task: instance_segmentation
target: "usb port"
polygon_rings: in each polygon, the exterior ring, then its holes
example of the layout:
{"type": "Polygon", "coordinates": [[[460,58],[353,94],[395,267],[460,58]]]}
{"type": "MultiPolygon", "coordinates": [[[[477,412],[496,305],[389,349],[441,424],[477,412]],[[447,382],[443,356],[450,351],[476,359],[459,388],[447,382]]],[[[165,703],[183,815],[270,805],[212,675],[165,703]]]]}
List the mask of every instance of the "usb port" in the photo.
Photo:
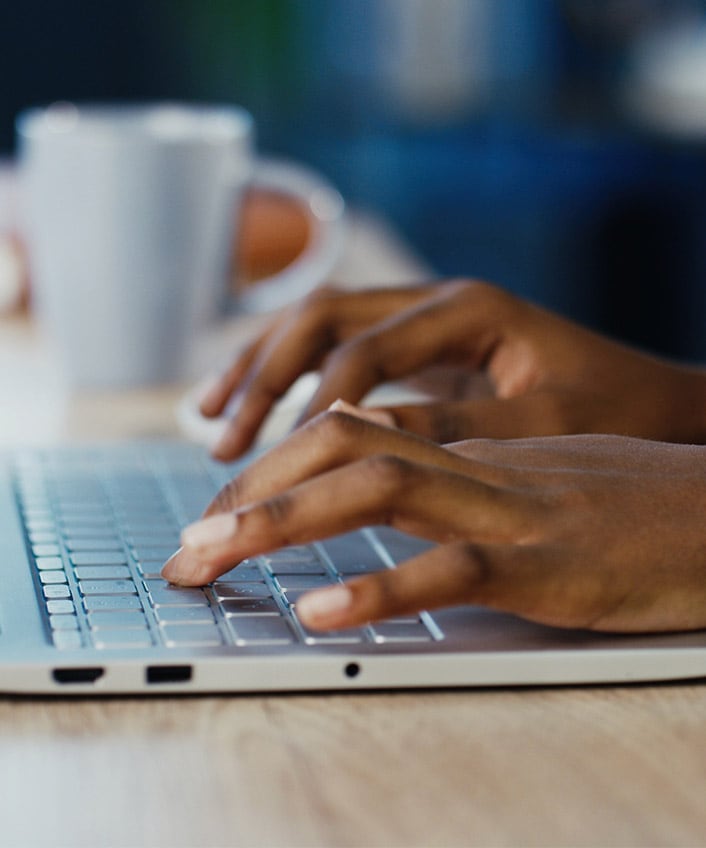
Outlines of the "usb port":
{"type": "Polygon", "coordinates": [[[148,684],[157,684],[180,683],[189,681],[192,677],[192,665],[159,665],[157,666],[148,666],[146,669],[146,679],[148,684]]]}

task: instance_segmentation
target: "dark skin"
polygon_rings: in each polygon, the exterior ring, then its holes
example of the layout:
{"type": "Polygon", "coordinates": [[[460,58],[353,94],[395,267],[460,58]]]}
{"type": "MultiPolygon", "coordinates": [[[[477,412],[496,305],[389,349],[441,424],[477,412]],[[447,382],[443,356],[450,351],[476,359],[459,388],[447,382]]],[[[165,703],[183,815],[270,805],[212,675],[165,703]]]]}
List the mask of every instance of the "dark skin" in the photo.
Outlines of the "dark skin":
{"type": "Polygon", "coordinates": [[[436,547],[392,571],[351,580],[346,586],[316,591],[300,599],[297,612],[307,625],[326,630],[454,603],[478,603],[551,625],[623,632],[686,630],[706,627],[706,566],[703,509],[706,497],[706,375],[700,370],[680,367],[624,347],[483,283],[457,282],[425,288],[356,294],[320,293],[277,318],[269,330],[243,353],[204,402],[203,412],[218,415],[235,390],[241,393],[240,410],[216,452],[225,459],[246,450],[272,404],[306,369],[322,368],[322,381],[297,430],[235,478],[209,506],[202,521],[184,530],[182,549],[165,565],[164,576],[181,585],[198,585],[214,579],[242,559],[283,545],[302,543],[369,524],[385,523],[436,542],[436,547]],[[457,395],[450,400],[446,392],[425,404],[373,410],[352,407],[378,382],[421,374],[430,366],[452,368],[457,395]],[[479,373],[484,379],[484,393],[464,394],[479,373]]]}

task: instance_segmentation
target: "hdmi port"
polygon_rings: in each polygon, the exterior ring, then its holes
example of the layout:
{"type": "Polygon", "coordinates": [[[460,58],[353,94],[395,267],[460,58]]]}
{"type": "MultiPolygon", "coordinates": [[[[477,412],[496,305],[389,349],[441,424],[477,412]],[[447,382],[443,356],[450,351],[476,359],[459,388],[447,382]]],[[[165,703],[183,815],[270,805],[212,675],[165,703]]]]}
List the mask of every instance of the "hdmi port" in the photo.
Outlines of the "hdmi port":
{"type": "Polygon", "coordinates": [[[85,667],[81,668],[58,668],[54,669],[52,674],[55,681],[61,684],[84,684],[95,683],[104,673],[104,667],[85,667]]]}

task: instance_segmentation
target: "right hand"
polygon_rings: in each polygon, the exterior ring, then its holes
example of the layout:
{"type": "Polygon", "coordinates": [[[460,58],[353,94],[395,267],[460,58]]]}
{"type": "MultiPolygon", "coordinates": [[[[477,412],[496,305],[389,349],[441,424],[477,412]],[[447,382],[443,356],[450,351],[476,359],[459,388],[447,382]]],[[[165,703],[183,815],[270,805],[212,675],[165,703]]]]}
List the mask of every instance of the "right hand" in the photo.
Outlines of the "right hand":
{"type": "Polygon", "coordinates": [[[418,375],[431,366],[444,366],[469,377],[485,374],[488,390],[484,396],[468,396],[463,390],[471,381],[462,381],[453,399],[441,392],[428,403],[385,408],[395,425],[443,444],[478,437],[511,438],[582,433],[613,433],[674,442],[706,442],[706,374],[695,369],[680,367],[620,345],[489,284],[465,280],[411,288],[347,292],[322,288],[279,315],[265,332],[241,353],[200,405],[205,416],[220,415],[235,392],[239,395],[238,408],[213,454],[226,461],[241,455],[252,443],[269,410],[301,374],[321,368],[321,383],[301,416],[302,423],[340,399],[356,404],[377,384],[418,375]]]}
{"type": "Polygon", "coordinates": [[[447,447],[340,412],[327,412],[317,417],[248,465],[216,495],[201,521],[182,530],[182,548],[165,564],[161,574],[171,582],[185,586],[205,585],[244,560],[289,545],[305,544],[369,525],[385,524],[433,542],[432,547],[398,566],[307,593],[296,602],[295,612],[304,625],[318,630],[341,629],[454,604],[481,604],[548,625],[614,632],[660,632],[706,628],[706,571],[703,505],[706,500],[706,448],[615,436],[590,435],[501,441],[474,439],[447,447]]]}

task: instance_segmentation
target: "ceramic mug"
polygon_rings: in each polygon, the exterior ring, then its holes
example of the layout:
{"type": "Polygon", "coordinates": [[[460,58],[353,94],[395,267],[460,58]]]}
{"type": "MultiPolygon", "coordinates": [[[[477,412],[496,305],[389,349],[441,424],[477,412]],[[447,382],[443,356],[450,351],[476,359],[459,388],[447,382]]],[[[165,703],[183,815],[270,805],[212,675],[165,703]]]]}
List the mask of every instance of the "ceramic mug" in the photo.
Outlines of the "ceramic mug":
{"type": "Polygon", "coordinates": [[[255,150],[253,117],[240,107],[160,103],[140,105],[57,105],[24,111],[17,119],[24,230],[29,256],[32,292],[40,320],[56,342],[68,380],[74,387],[107,388],[138,386],[177,380],[184,376],[190,351],[197,338],[226,310],[264,311],[284,305],[325,280],[341,250],[344,203],[339,193],[321,176],[297,164],[259,158],[255,150]],[[238,292],[235,303],[228,282],[235,231],[245,192],[252,187],[292,196],[307,210],[311,236],[301,254],[285,269],[238,292]]]}

